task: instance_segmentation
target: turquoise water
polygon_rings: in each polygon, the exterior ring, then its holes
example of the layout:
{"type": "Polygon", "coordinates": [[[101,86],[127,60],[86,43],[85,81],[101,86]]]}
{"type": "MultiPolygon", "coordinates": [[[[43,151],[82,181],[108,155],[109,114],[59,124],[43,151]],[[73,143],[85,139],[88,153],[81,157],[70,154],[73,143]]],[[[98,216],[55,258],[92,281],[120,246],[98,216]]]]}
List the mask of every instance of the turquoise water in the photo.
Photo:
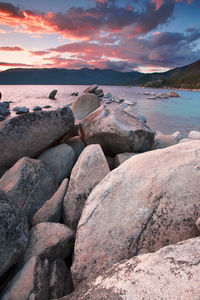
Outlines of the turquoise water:
{"type": "MultiPolygon", "coordinates": [[[[144,93],[156,94],[161,93],[168,93],[170,90],[141,88],[137,87],[106,86],[100,87],[104,89],[104,93],[110,93],[114,96],[117,96],[133,102],[137,101],[136,107],[147,117],[148,125],[156,130],[165,133],[172,133],[177,130],[180,130],[183,135],[186,136],[190,130],[200,130],[200,92],[186,91],[178,91],[180,98],[159,99],[153,100],[147,98],[151,95],[144,95],[144,93]]],[[[24,85],[14,86],[10,86],[0,86],[0,90],[3,96],[2,101],[12,100],[11,109],[16,106],[26,106],[30,108],[30,110],[36,105],[42,105],[40,106],[50,105],[54,108],[74,102],[75,97],[69,96],[73,91],[81,93],[87,86],[63,86],[65,85],[55,86],[46,85],[44,86],[30,86],[24,85]],[[48,98],[49,92],[54,89],[57,89],[58,91],[55,101],[48,98]]]]}

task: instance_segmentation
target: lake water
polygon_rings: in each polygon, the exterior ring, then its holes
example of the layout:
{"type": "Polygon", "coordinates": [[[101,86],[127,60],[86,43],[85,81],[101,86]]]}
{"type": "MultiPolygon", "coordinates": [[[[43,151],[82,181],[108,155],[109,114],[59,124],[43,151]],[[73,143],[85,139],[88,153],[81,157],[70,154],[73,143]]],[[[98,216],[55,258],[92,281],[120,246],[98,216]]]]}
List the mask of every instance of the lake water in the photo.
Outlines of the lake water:
{"type": "MultiPolygon", "coordinates": [[[[158,131],[168,134],[172,133],[178,130],[185,136],[187,136],[188,132],[192,130],[200,130],[200,92],[186,91],[178,91],[180,98],[158,99],[154,100],[148,99],[149,96],[143,94],[148,92],[157,94],[160,93],[168,93],[170,90],[141,88],[137,87],[105,86],[100,86],[104,91],[105,94],[110,92],[113,96],[117,96],[133,102],[137,101],[136,108],[138,109],[147,117],[148,125],[158,131]]],[[[61,85],[57,86],[47,85],[43,86],[39,85],[34,85],[30,86],[24,85],[16,85],[18,86],[11,85],[5,86],[1,85],[0,90],[3,96],[1,101],[6,101],[10,100],[14,102],[11,105],[11,110],[16,106],[27,106],[31,111],[36,104],[42,106],[51,105],[53,109],[73,102],[76,97],[70,96],[71,92],[77,92],[81,93],[87,86],[73,86],[61,85]],[[59,90],[56,96],[56,100],[51,100],[47,97],[53,89],[59,90]]]]}

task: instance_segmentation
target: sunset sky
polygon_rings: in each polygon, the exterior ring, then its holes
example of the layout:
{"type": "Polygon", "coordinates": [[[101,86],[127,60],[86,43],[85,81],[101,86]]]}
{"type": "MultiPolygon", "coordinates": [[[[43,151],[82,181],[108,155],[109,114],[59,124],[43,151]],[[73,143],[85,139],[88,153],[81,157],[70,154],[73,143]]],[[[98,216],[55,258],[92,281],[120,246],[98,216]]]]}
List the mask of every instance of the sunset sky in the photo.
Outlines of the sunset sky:
{"type": "Polygon", "coordinates": [[[143,72],[165,71],[171,68],[186,65],[200,59],[200,0],[69,0],[18,0],[0,2],[0,71],[15,67],[58,68],[109,68],[120,71],[130,71],[135,70],[143,72]]]}

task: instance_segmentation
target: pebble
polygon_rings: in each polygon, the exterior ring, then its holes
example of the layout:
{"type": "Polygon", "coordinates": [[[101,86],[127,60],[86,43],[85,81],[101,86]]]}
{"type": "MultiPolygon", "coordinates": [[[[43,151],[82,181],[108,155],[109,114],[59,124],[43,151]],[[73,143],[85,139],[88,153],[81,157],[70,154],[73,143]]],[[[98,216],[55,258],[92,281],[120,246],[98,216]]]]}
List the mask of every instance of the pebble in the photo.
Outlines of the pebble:
{"type": "Polygon", "coordinates": [[[35,106],[33,109],[33,111],[41,111],[43,109],[39,106],[35,106]]]}

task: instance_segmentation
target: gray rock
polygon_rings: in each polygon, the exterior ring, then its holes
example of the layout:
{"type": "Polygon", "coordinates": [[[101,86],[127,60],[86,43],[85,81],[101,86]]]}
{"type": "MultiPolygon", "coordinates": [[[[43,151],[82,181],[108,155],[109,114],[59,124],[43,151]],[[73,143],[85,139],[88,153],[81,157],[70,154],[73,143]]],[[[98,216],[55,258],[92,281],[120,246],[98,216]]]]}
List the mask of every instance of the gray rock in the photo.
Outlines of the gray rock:
{"type": "Polygon", "coordinates": [[[8,195],[19,207],[24,209],[24,210],[30,222],[33,216],[50,197],[54,194],[58,187],[58,184],[53,173],[40,161],[24,157],[26,158],[21,159],[11,168],[4,174],[0,181],[0,189],[8,195]]]}
{"type": "Polygon", "coordinates": [[[39,257],[32,257],[7,285],[4,290],[0,296],[0,300],[25,300],[29,299],[34,300],[49,300],[48,280],[47,275],[43,267],[42,262],[39,257]]]}
{"type": "Polygon", "coordinates": [[[91,93],[83,93],[73,102],[72,106],[72,110],[74,114],[76,120],[80,120],[95,110],[100,106],[98,99],[96,95],[91,93]]]}
{"type": "Polygon", "coordinates": [[[4,101],[2,102],[8,109],[10,106],[10,101],[4,101]]]}
{"type": "Polygon", "coordinates": [[[0,192],[0,267],[0,277],[12,266],[17,263],[18,259],[22,256],[26,248],[28,241],[28,226],[26,217],[23,212],[16,204],[1,191],[0,192]]]}
{"type": "Polygon", "coordinates": [[[0,115],[1,115],[5,117],[9,115],[10,115],[10,111],[8,107],[7,109],[7,105],[4,103],[0,103],[0,115]]]}
{"type": "Polygon", "coordinates": [[[111,156],[119,153],[126,152],[143,152],[151,149],[154,139],[155,132],[144,123],[139,120],[130,114],[126,113],[117,103],[113,103],[111,107],[104,105],[88,116],[83,119],[79,124],[80,135],[87,144],[100,144],[102,148],[106,154],[111,156]]]}
{"type": "Polygon", "coordinates": [[[62,224],[55,223],[49,222],[43,222],[45,223],[40,223],[36,225],[31,229],[30,234],[30,238],[27,250],[24,257],[24,261],[28,261],[32,256],[38,256],[42,259],[47,259],[51,262],[59,258],[65,258],[71,254],[73,249],[74,239],[74,232],[66,226],[62,224]]]}
{"type": "Polygon", "coordinates": [[[6,118],[2,115],[0,115],[0,122],[5,120],[6,118]]]}
{"type": "Polygon", "coordinates": [[[41,111],[43,109],[39,106],[35,106],[33,109],[33,111],[41,111]]]}
{"type": "Polygon", "coordinates": [[[114,102],[112,99],[109,99],[105,101],[106,104],[110,104],[114,102]]]}
{"type": "Polygon", "coordinates": [[[37,211],[32,220],[32,226],[34,226],[39,223],[44,222],[51,222],[60,223],[62,217],[62,213],[63,201],[68,185],[68,179],[64,179],[59,188],[56,192],[51,198],[52,199],[47,200],[41,208],[37,211]]]}
{"type": "Polygon", "coordinates": [[[42,108],[44,108],[48,109],[51,108],[51,105],[47,105],[42,108]]]}
{"type": "Polygon", "coordinates": [[[42,153],[38,158],[40,160],[47,165],[56,176],[57,180],[59,183],[65,178],[69,176],[74,165],[75,161],[75,153],[72,147],[68,145],[63,143],[49,149],[42,153]]]}
{"type": "Polygon", "coordinates": [[[147,122],[147,120],[145,116],[138,110],[134,107],[129,105],[128,107],[123,108],[124,112],[125,112],[130,115],[145,123],[147,122]]]}
{"type": "Polygon", "coordinates": [[[200,291],[199,277],[200,271],[200,237],[190,239],[177,244],[165,247],[154,253],[140,255],[138,256],[114,265],[110,268],[99,275],[95,280],[87,282],[87,284],[81,286],[72,294],[61,299],[63,300],[94,300],[98,299],[117,300],[133,300],[149,299],[154,300],[158,299],[169,300],[178,300],[199,299],[200,291]]]}
{"type": "Polygon", "coordinates": [[[55,97],[57,93],[57,90],[55,90],[51,91],[51,93],[49,95],[49,99],[55,100],[55,97]]]}
{"type": "Polygon", "coordinates": [[[65,107],[52,111],[41,111],[36,113],[34,112],[11,118],[2,123],[0,127],[0,140],[1,150],[0,163],[0,167],[9,167],[19,159],[25,156],[31,157],[35,157],[43,151],[53,145],[58,141],[73,128],[74,123],[74,119],[73,114],[70,108],[65,107]]]}
{"type": "Polygon", "coordinates": [[[51,264],[49,274],[49,299],[53,299],[54,298],[56,299],[64,296],[70,294],[73,290],[73,284],[71,276],[71,272],[68,269],[63,259],[57,259],[51,264]]]}
{"type": "Polygon", "coordinates": [[[63,204],[63,215],[64,223],[74,230],[76,230],[77,225],[81,215],[83,208],[88,196],[93,189],[110,171],[105,157],[100,145],[90,145],[85,148],[81,154],[79,158],[72,171],[70,178],[69,185],[63,204]]]}
{"type": "Polygon", "coordinates": [[[113,97],[111,93],[106,93],[108,94],[104,95],[104,98],[108,99],[113,97]]]}
{"type": "Polygon", "coordinates": [[[17,114],[19,115],[24,114],[29,112],[29,108],[25,107],[16,107],[12,109],[14,110],[12,111],[16,111],[16,115],[17,114]]]}
{"type": "Polygon", "coordinates": [[[81,153],[84,149],[86,145],[85,144],[81,138],[82,137],[76,136],[74,137],[73,137],[66,141],[67,144],[72,147],[75,153],[75,156],[76,162],[81,153]]]}
{"type": "Polygon", "coordinates": [[[200,141],[192,141],[194,142],[183,143],[163,149],[144,153],[132,157],[116,169],[111,172],[96,186],[87,199],[77,230],[74,258],[72,268],[72,274],[74,283],[78,284],[81,280],[97,275],[98,272],[124,259],[147,252],[153,252],[167,245],[191,238],[199,235],[195,222],[200,216],[199,204],[200,194],[199,184],[200,180],[200,173],[199,169],[200,161],[200,141]]]}

